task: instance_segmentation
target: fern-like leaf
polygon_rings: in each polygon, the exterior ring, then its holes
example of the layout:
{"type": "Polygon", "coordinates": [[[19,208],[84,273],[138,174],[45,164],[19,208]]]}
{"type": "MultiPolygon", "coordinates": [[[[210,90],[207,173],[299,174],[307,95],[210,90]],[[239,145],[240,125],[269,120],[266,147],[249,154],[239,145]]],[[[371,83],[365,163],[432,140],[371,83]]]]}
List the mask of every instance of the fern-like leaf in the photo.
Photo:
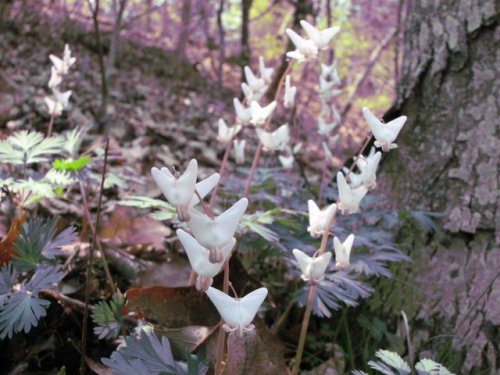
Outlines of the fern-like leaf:
{"type": "Polygon", "coordinates": [[[112,339],[118,337],[121,328],[122,320],[122,316],[121,311],[125,304],[125,298],[122,296],[117,294],[112,297],[110,302],[102,301],[97,304],[92,314],[92,320],[98,325],[94,328],[94,332],[98,337],[100,339],[112,339]]]}
{"type": "Polygon", "coordinates": [[[373,368],[387,375],[397,374],[391,370],[390,367],[396,370],[398,375],[406,375],[410,374],[411,370],[409,366],[397,353],[386,350],[378,350],[375,355],[383,362],[375,361],[370,361],[368,364],[373,368]]]}
{"type": "Polygon", "coordinates": [[[130,369],[137,369],[137,373],[153,375],[160,374],[179,374],[178,367],[173,357],[168,339],[164,336],[160,342],[154,332],[148,332],[141,330],[139,334],[128,336],[124,338],[124,345],[119,347],[117,351],[112,354],[110,359],[103,358],[102,362],[120,375],[127,375],[135,372],[127,371],[130,369]]]}
{"type": "Polygon", "coordinates": [[[63,144],[63,140],[57,137],[45,138],[41,133],[35,132],[29,132],[25,130],[16,133],[10,136],[4,141],[0,142],[0,161],[3,162],[15,164],[27,164],[36,163],[49,160],[48,159],[47,155],[55,154],[62,151],[63,144]]]}
{"type": "Polygon", "coordinates": [[[67,245],[75,241],[76,237],[75,229],[71,227],[62,231],[59,235],[55,236],[56,224],[55,219],[49,219],[45,221],[42,219],[33,219],[23,225],[21,232],[14,245],[17,255],[13,259],[14,264],[20,271],[28,271],[33,269],[41,262],[47,259],[51,259],[61,254],[60,247],[67,245]]]}
{"type": "Polygon", "coordinates": [[[46,315],[46,309],[51,302],[37,298],[27,291],[19,291],[7,295],[0,311],[0,339],[4,339],[5,337],[12,338],[13,333],[23,332],[27,333],[34,327],[38,325],[38,320],[42,317],[46,315]]]}
{"type": "Polygon", "coordinates": [[[419,375],[454,375],[447,368],[440,364],[430,359],[422,359],[416,364],[415,368],[418,374],[419,375]]]}
{"type": "Polygon", "coordinates": [[[16,271],[13,267],[11,262],[8,263],[3,265],[0,269],[0,295],[8,293],[16,282],[16,271]]]}

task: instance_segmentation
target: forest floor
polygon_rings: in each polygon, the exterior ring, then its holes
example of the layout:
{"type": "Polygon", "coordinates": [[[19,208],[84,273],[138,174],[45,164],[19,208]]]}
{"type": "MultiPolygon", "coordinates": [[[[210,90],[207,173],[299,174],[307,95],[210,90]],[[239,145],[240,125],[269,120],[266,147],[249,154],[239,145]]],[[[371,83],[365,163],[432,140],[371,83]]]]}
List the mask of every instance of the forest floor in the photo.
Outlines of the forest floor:
{"type": "MultiPolygon", "coordinates": [[[[182,325],[213,327],[219,319],[211,306],[189,289],[148,290],[140,289],[130,293],[132,287],[146,288],[158,284],[172,288],[187,286],[190,275],[189,265],[173,238],[174,232],[172,227],[145,215],[144,211],[116,204],[129,196],[136,194],[160,199],[161,194],[150,175],[151,166],[174,166],[182,170],[194,156],[199,162],[199,177],[203,178],[217,171],[224,151],[217,139],[217,120],[233,112],[232,99],[235,93],[217,87],[199,74],[194,66],[179,60],[174,54],[126,41],[122,46],[116,72],[109,80],[109,100],[106,108],[109,140],[109,187],[106,191],[99,237],[105,247],[111,266],[113,280],[121,292],[129,291],[128,297],[136,303],[136,307],[159,327],[166,326],[175,350],[175,335],[190,343],[176,350],[191,349],[206,341],[209,355],[213,351],[215,336],[212,331],[199,328],[195,331],[184,332],[176,331],[182,325]],[[192,305],[204,316],[189,316],[192,305]],[[165,306],[158,308],[159,300],[165,306]]],[[[83,154],[102,156],[105,136],[96,131],[95,116],[100,105],[100,76],[94,35],[72,24],[54,24],[35,16],[4,23],[0,32],[0,71],[5,93],[13,99],[12,105],[2,109],[1,118],[7,125],[0,134],[3,139],[11,133],[22,130],[35,130],[45,134],[50,119],[47,114],[44,98],[50,92],[47,86],[50,74],[49,54],[60,55],[67,42],[78,62],[64,81],[64,89],[72,91],[70,108],[55,120],[54,132],[60,132],[77,127],[89,127],[83,146],[83,154]]],[[[44,200],[28,213],[61,217],[60,226],[76,225],[81,235],[77,255],[60,288],[60,293],[70,296],[71,302],[52,303],[45,318],[28,334],[17,334],[10,340],[0,340],[0,374],[57,374],[63,366],[68,374],[76,374],[80,365],[81,307],[76,301],[84,301],[84,281],[85,262],[89,253],[89,226],[83,217],[83,198],[74,192],[68,199],[44,200]]],[[[279,374],[286,372],[284,358],[296,344],[300,320],[294,310],[289,328],[279,339],[259,319],[256,324],[262,333],[260,339],[271,349],[258,360],[271,362],[279,374]]],[[[115,348],[114,343],[98,339],[89,327],[87,364],[100,375],[109,373],[98,361],[103,357],[108,357],[115,348]]],[[[91,280],[92,290],[91,305],[112,297],[102,266],[103,260],[99,256],[91,280]]],[[[237,290],[262,286],[237,258],[233,257],[230,274],[239,276],[233,283],[237,290]]],[[[89,173],[96,183],[88,185],[88,199],[92,215],[97,211],[99,168],[102,164],[96,163],[97,168],[89,173]]],[[[247,168],[236,169],[232,164],[229,169],[237,178],[228,180],[226,186],[242,189],[247,168]]],[[[5,238],[15,217],[14,210],[3,217],[0,227],[0,236],[5,238]]],[[[288,174],[282,174],[283,186],[293,189],[296,178],[288,174]]],[[[316,328],[335,338],[339,335],[318,322],[316,328]]],[[[325,360],[341,349],[334,344],[321,358],[325,360]]],[[[316,185],[319,179],[318,171],[314,169],[309,184],[316,185]]],[[[296,208],[306,211],[306,198],[296,208]]],[[[127,307],[130,312],[134,308],[133,301],[127,307]]],[[[262,265],[260,272],[265,272],[267,265],[262,265]]],[[[215,285],[220,285],[221,279],[215,279],[215,285]]],[[[253,154],[251,145],[246,155],[253,154]]]]}

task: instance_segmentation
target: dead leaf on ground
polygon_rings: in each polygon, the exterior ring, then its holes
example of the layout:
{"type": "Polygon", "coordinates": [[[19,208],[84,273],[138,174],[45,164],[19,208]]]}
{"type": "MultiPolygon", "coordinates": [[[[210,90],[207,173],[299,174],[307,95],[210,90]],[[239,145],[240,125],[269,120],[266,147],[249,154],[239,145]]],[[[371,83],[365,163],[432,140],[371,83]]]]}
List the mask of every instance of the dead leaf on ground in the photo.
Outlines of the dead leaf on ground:
{"type": "Polygon", "coordinates": [[[145,288],[137,288],[129,289],[126,293],[127,302],[126,309],[130,312],[136,312],[144,314],[147,320],[153,321],[161,327],[172,328],[178,328],[195,325],[202,326],[215,326],[219,321],[219,315],[209,299],[205,294],[198,291],[193,287],[178,287],[174,288],[161,286],[153,286],[145,288]]]}
{"type": "Polygon", "coordinates": [[[26,218],[24,213],[21,213],[13,222],[5,239],[0,242],[0,267],[4,264],[9,262],[13,256],[17,255],[17,254],[14,248],[14,244],[16,240],[20,233],[21,228],[26,218]]]}
{"type": "Polygon", "coordinates": [[[160,222],[144,216],[138,217],[134,217],[134,211],[128,207],[117,205],[110,218],[103,224],[99,230],[99,237],[108,241],[113,245],[117,246],[124,245],[151,245],[158,249],[162,249],[165,237],[169,237],[172,233],[171,229],[160,222]]]}

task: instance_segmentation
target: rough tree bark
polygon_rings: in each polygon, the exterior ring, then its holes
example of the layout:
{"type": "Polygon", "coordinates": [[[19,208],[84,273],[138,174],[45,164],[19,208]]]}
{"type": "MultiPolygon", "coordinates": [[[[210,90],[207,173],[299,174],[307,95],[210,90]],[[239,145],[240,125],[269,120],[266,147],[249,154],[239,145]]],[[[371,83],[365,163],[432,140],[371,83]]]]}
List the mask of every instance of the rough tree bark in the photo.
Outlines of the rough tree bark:
{"type": "Polygon", "coordinates": [[[398,102],[388,116],[407,115],[408,121],[398,139],[399,148],[389,153],[382,166],[383,180],[391,183],[385,190],[390,191],[397,206],[415,210],[442,212],[442,232],[428,237],[412,228],[403,233],[414,262],[409,268],[410,278],[424,293],[418,295],[393,289],[389,305],[412,314],[415,345],[426,350],[448,347],[448,353],[440,357],[444,362],[458,359],[462,368],[459,372],[468,374],[483,373],[497,374],[500,358],[498,343],[500,339],[500,177],[500,87],[499,18],[496,0],[409,0],[405,27],[404,56],[398,102]]]}
{"type": "Polygon", "coordinates": [[[244,80],[244,66],[250,66],[251,52],[249,41],[249,29],[250,9],[252,5],[253,0],[242,0],[241,5],[242,15],[241,38],[240,67],[241,65],[241,77],[242,83],[244,80]]]}

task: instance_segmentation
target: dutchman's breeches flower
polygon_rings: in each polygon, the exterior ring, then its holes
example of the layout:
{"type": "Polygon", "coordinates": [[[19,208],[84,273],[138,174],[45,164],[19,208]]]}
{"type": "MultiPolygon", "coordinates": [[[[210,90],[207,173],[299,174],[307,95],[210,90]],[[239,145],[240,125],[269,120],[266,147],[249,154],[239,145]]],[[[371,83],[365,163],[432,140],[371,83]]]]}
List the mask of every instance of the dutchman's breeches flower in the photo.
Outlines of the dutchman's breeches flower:
{"type": "Polygon", "coordinates": [[[336,212],[337,208],[337,204],[332,204],[328,206],[321,210],[313,200],[308,200],[309,220],[309,226],[307,229],[312,237],[318,237],[323,234],[325,230],[329,230],[328,226],[331,222],[336,212]]]}
{"type": "Polygon", "coordinates": [[[321,281],[327,268],[332,256],[332,252],[326,252],[320,256],[314,257],[310,257],[306,254],[298,249],[294,249],[293,253],[297,261],[298,266],[302,272],[302,279],[314,283],[321,281]]]}
{"type": "Polygon", "coordinates": [[[221,270],[225,261],[228,257],[236,242],[236,238],[232,238],[222,249],[222,253],[223,261],[216,263],[211,263],[209,260],[210,251],[198,243],[198,241],[186,232],[179,228],[176,233],[185,250],[193,270],[197,274],[196,289],[205,291],[212,285],[213,277],[217,275],[221,270]]]}
{"type": "Polygon", "coordinates": [[[386,124],[380,121],[369,109],[365,107],[362,110],[365,118],[369,125],[376,140],[374,145],[381,148],[385,152],[398,147],[396,143],[393,143],[407,120],[407,116],[401,116],[393,120],[386,124]]]}
{"type": "Polygon", "coordinates": [[[189,211],[189,207],[195,193],[197,174],[197,161],[192,159],[183,175],[179,176],[174,176],[166,167],[159,170],[157,168],[153,167],[151,171],[153,177],[158,186],[168,201],[176,208],[179,220],[182,221],[188,221],[190,217],[189,211]]]}
{"type": "Polygon", "coordinates": [[[350,234],[342,244],[337,237],[334,237],[333,242],[335,254],[336,262],[336,266],[342,269],[344,269],[348,267],[350,263],[349,259],[351,251],[355,237],[354,234],[350,234]]]}
{"type": "Polygon", "coordinates": [[[206,291],[207,296],[208,296],[217,309],[225,323],[222,328],[227,332],[236,332],[237,337],[242,337],[244,332],[252,331],[255,327],[251,324],[259,308],[268,294],[267,288],[260,288],[248,294],[242,298],[233,298],[222,292],[210,286],[206,291]]]}
{"type": "Polygon", "coordinates": [[[190,212],[190,217],[188,225],[197,241],[210,251],[209,260],[212,263],[220,263],[223,259],[223,248],[231,241],[238,226],[240,220],[248,207],[248,198],[242,198],[226,211],[216,218],[211,218],[205,214],[193,209],[190,212]]]}
{"type": "Polygon", "coordinates": [[[362,186],[352,189],[347,182],[342,172],[337,172],[337,181],[339,196],[338,208],[345,214],[357,213],[359,210],[359,205],[364,196],[367,194],[368,190],[366,187],[362,186]]]}

